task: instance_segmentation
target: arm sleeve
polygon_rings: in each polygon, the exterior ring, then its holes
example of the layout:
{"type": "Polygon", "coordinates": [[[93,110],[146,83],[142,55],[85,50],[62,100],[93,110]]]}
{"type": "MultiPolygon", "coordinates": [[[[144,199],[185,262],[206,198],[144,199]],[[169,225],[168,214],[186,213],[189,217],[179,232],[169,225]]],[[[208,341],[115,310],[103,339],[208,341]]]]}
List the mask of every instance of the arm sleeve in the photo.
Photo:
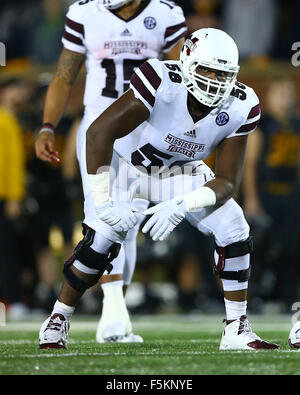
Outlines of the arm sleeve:
{"type": "Polygon", "coordinates": [[[82,20],[82,16],[79,11],[77,3],[70,6],[68,12],[66,16],[65,27],[64,33],[62,38],[62,42],[65,48],[71,51],[80,53],[84,54],[86,53],[85,40],[85,31],[84,24],[82,20]]]}
{"type": "Polygon", "coordinates": [[[187,27],[184,15],[182,9],[178,6],[174,6],[169,13],[169,18],[166,18],[166,22],[167,24],[164,35],[164,42],[162,50],[165,53],[175,46],[181,39],[186,37],[187,33],[187,27]]]}
{"type": "Polygon", "coordinates": [[[135,71],[131,78],[130,83],[130,88],[133,90],[135,97],[142,101],[143,103],[148,109],[150,113],[152,112],[155,104],[156,96],[158,90],[161,85],[162,81],[162,72],[160,66],[160,61],[152,59],[143,63],[141,67],[135,71]]]}

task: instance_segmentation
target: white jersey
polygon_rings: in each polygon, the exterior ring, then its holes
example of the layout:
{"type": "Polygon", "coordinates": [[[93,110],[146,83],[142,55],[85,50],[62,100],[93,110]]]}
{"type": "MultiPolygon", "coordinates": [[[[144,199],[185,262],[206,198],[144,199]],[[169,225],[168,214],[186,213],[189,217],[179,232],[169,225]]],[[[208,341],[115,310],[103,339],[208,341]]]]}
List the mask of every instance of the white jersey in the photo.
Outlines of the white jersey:
{"type": "Polygon", "coordinates": [[[84,98],[84,104],[88,112],[99,114],[108,107],[111,103],[128,89],[131,75],[146,59],[159,57],[160,52],[168,52],[182,38],[186,35],[187,29],[182,9],[172,2],[167,0],[143,0],[139,9],[129,20],[124,20],[114,12],[98,6],[94,0],[81,0],[71,5],[66,17],[65,31],[62,40],[63,44],[66,49],[86,55],[86,64],[87,74],[84,98]]]}
{"type": "Polygon", "coordinates": [[[193,119],[187,105],[187,98],[188,92],[182,81],[180,62],[172,61],[160,61],[156,59],[149,59],[132,75],[130,87],[133,91],[136,98],[140,99],[150,111],[150,118],[128,135],[116,141],[114,147],[117,153],[128,162],[136,166],[145,166],[149,172],[152,166],[162,166],[171,167],[175,165],[197,160],[203,160],[209,156],[223,139],[249,134],[256,128],[260,115],[259,100],[252,88],[237,82],[228,99],[219,106],[215,108],[206,116],[199,120],[193,119]]]}

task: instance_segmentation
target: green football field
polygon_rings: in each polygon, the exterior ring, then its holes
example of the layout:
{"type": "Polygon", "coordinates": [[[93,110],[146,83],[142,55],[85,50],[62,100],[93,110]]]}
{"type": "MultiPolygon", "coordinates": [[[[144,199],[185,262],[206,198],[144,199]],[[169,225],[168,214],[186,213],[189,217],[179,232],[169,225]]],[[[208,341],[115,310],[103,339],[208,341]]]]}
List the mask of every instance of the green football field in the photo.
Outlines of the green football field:
{"type": "Polygon", "coordinates": [[[191,316],[175,315],[162,315],[158,316],[139,316],[133,319],[134,331],[144,337],[144,344],[95,344],[95,333],[97,325],[97,317],[73,317],[71,325],[68,350],[39,350],[37,344],[38,331],[41,324],[40,320],[9,323],[0,328],[0,375],[88,375],[249,375],[300,375],[300,352],[289,349],[287,341],[289,331],[291,327],[291,317],[282,315],[272,316],[249,316],[253,330],[265,340],[276,342],[280,345],[281,350],[257,351],[219,351],[219,344],[223,326],[221,315],[195,315],[191,316]]]}

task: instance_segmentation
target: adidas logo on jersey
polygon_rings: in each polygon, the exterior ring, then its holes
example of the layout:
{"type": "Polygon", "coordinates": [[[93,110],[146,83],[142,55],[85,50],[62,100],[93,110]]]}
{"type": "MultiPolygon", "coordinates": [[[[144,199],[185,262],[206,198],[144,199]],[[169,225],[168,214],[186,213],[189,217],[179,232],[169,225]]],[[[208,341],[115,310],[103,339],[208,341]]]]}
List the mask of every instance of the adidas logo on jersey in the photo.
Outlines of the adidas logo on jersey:
{"type": "Polygon", "coordinates": [[[121,36],[132,36],[132,35],[128,29],[126,28],[121,34],[121,36]]]}
{"type": "Polygon", "coordinates": [[[196,135],[196,131],[194,130],[186,132],[183,134],[190,137],[198,137],[196,135]]]}

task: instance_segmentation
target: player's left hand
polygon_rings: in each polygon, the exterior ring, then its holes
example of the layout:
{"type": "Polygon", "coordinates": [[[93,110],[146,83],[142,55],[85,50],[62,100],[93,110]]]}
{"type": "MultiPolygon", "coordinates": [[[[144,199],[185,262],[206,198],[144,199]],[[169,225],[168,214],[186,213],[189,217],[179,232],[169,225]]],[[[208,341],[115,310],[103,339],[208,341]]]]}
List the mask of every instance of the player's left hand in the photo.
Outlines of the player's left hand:
{"type": "Polygon", "coordinates": [[[58,152],[54,150],[55,137],[54,136],[51,132],[45,131],[41,133],[40,133],[37,138],[35,142],[35,148],[36,156],[40,159],[46,162],[58,162],[60,161],[58,152]]]}
{"type": "Polygon", "coordinates": [[[143,214],[147,215],[152,214],[151,218],[147,221],[142,230],[143,233],[147,233],[151,228],[150,235],[154,241],[160,240],[161,241],[166,239],[169,235],[175,228],[185,217],[185,212],[187,211],[185,203],[183,199],[177,199],[172,199],[156,205],[144,211],[143,214]]]}

